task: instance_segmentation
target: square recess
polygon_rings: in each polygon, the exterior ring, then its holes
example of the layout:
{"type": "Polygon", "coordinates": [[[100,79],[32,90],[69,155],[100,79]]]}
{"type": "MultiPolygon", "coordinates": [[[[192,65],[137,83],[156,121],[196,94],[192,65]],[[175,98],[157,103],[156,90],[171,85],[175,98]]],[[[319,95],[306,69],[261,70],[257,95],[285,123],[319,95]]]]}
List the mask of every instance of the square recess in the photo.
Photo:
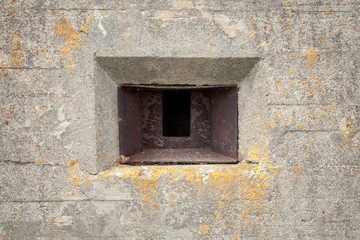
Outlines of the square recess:
{"type": "Polygon", "coordinates": [[[238,117],[237,94],[238,90],[236,85],[137,85],[125,84],[118,87],[120,155],[124,156],[122,163],[131,164],[186,164],[209,163],[238,163],[238,129],[237,125],[238,117]]]}

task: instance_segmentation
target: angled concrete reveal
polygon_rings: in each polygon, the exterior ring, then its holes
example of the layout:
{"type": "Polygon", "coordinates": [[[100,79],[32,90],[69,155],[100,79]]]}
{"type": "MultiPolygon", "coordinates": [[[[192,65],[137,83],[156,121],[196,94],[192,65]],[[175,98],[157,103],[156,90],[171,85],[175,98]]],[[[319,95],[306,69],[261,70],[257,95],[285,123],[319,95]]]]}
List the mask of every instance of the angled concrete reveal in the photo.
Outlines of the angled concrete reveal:
{"type": "MultiPolygon", "coordinates": [[[[95,79],[97,132],[97,161],[98,171],[105,169],[113,164],[121,158],[119,153],[118,126],[114,112],[118,103],[117,90],[117,86],[124,84],[164,84],[169,85],[173,84],[182,85],[235,85],[240,86],[250,72],[260,59],[255,57],[243,58],[196,58],[140,57],[104,57],[96,56],[97,64],[95,79]]],[[[218,142],[216,149],[221,149],[226,148],[225,143],[218,142]]],[[[128,142],[129,149],[136,148],[137,144],[128,142]]],[[[120,139],[126,145],[126,139],[120,139]]],[[[239,109],[241,115],[244,109],[239,109]]],[[[240,159],[245,154],[239,154],[240,159]]],[[[232,152],[239,152],[233,148],[232,152]]],[[[232,154],[233,158],[238,154],[232,154]]],[[[141,148],[135,151],[140,152],[141,148]]]]}
{"type": "Polygon", "coordinates": [[[98,56],[97,61],[117,84],[194,84],[198,85],[213,84],[237,84],[247,75],[259,60],[259,58],[252,57],[248,58],[192,58],[156,57],[104,57],[98,56]]]}

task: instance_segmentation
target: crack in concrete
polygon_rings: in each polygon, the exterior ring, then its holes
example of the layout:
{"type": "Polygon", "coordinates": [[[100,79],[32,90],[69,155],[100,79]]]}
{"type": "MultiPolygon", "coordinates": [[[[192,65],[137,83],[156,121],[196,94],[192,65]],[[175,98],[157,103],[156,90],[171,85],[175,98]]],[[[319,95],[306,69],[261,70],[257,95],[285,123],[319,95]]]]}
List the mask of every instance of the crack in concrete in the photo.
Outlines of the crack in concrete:
{"type": "Polygon", "coordinates": [[[61,164],[45,163],[47,164],[42,163],[30,162],[22,162],[7,160],[1,160],[0,163],[9,163],[17,165],[32,165],[43,166],[60,167],[64,167],[62,168],[67,167],[61,164]]]}

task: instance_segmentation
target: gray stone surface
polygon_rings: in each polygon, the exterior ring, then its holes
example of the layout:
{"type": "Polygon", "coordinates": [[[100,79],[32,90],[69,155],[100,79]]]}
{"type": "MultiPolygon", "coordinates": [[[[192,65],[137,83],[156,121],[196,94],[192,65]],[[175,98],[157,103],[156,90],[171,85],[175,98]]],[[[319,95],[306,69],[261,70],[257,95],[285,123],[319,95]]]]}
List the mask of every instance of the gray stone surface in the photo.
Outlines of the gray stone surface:
{"type": "Polygon", "coordinates": [[[235,1],[112,1],[3,0],[0,4],[0,239],[360,239],[359,159],[360,99],[359,73],[360,0],[341,1],[306,0],[288,1],[251,0],[235,1]],[[126,82],[155,83],[225,84],[230,80],[239,86],[239,165],[143,166],[112,166],[119,161],[117,118],[117,84],[126,82]],[[198,67],[190,69],[189,62],[199,59],[221,59],[257,59],[249,65],[221,74],[221,64],[209,69],[209,61],[193,63],[198,67]],[[147,72],[139,65],[127,65],[128,71],[118,69],[125,57],[146,59],[147,72]],[[157,60],[169,58],[165,65],[157,60]]]}

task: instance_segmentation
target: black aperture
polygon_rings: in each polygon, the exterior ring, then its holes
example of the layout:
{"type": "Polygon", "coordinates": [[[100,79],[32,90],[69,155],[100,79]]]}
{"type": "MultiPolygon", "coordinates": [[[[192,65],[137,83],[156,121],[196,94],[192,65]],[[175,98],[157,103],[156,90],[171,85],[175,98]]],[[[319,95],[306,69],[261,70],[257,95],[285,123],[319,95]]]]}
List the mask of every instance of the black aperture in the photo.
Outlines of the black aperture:
{"type": "Polygon", "coordinates": [[[190,91],[163,91],[163,136],[174,137],[183,137],[190,136],[190,91]]]}

